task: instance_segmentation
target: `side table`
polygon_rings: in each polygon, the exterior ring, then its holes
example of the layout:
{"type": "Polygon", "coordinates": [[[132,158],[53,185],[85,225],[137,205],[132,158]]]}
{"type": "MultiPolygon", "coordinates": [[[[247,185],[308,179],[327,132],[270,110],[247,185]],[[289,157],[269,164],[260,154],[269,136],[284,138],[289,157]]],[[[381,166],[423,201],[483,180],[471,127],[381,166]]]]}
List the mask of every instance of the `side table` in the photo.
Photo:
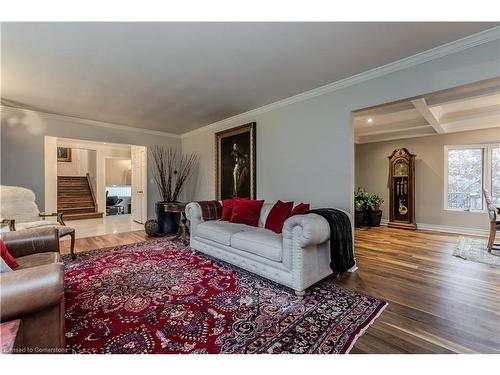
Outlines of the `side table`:
{"type": "Polygon", "coordinates": [[[189,229],[186,224],[187,220],[185,213],[186,203],[164,203],[164,211],[170,213],[180,213],[181,218],[178,231],[176,235],[171,240],[176,240],[180,238],[186,246],[189,242],[189,229]]]}

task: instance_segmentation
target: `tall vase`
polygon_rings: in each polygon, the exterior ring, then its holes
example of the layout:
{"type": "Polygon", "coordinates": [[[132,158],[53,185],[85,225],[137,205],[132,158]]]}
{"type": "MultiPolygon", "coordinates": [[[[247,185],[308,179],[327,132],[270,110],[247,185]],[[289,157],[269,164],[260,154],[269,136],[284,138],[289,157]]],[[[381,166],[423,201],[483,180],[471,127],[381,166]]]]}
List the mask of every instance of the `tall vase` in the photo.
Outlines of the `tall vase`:
{"type": "Polygon", "coordinates": [[[180,217],[180,213],[175,213],[165,212],[164,207],[165,202],[156,202],[155,206],[155,210],[160,232],[166,235],[169,235],[177,233],[179,227],[180,217]]]}

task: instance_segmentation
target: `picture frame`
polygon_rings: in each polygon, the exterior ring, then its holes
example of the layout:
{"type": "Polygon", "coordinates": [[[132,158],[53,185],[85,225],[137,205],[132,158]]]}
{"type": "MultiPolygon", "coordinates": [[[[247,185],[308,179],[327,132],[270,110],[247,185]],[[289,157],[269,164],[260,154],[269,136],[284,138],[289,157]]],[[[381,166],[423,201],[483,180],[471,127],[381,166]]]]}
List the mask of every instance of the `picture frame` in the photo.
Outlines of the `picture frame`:
{"type": "Polygon", "coordinates": [[[57,161],[60,162],[71,162],[72,160],[72,149],[67,147],[57,147],[57,161]]]}
{"type": "Polygon", "coordinates": [[[236,197],[252,199],[256,199],[256,122],[252,122],[244,125],[222,131],[215,134],[215,149],[216,161],[215,165],[216,183],[216,200],[228,199],[236,197]]]}

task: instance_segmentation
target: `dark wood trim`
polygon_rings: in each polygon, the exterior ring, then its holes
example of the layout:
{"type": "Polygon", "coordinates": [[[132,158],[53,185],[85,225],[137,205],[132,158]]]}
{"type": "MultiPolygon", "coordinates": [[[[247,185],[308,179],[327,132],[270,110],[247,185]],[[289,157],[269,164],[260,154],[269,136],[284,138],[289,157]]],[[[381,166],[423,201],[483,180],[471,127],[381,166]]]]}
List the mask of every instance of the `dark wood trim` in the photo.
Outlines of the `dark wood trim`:
{"type": "Polygon", "coordinates": [[[44,221],[46,217],[57,217],[57,222],[61,225],[65,225],[63,218],[63,214],[61,213],[39,213],[39,215],[44,221]]]}
{"type": "Polygon", "coordinates": [[[3,226],[8,226],[10,231],[15,231],[15,219],[2,219],[1,223],[0,224],[3,226]]]}
{"type": "Polygon", "coordinates": [[[95,194],[92,185],[89,173],[88,172],[86,173],[87,183],[88,183],[91,194],[93,200],[94,206],[94,212],[98,212],[98,206],[95,194]]]}

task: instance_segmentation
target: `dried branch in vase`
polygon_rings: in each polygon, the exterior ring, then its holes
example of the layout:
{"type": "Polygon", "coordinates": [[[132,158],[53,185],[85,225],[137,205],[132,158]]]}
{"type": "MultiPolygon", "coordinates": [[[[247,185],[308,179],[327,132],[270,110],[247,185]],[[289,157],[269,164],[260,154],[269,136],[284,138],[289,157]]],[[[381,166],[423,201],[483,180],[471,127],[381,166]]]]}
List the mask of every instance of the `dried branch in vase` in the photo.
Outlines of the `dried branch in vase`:
{"type": "Polygon", "coordinates": [[[198,155],[194,153],[179,156],[179,153],[177,149],[161,146],[154,146],[150,148],[150,153],[153,160],[153,177],[159,192],[164,202],[175,202],[179,197],[186,182],[193,171],[198,161],[198,155]]]}

